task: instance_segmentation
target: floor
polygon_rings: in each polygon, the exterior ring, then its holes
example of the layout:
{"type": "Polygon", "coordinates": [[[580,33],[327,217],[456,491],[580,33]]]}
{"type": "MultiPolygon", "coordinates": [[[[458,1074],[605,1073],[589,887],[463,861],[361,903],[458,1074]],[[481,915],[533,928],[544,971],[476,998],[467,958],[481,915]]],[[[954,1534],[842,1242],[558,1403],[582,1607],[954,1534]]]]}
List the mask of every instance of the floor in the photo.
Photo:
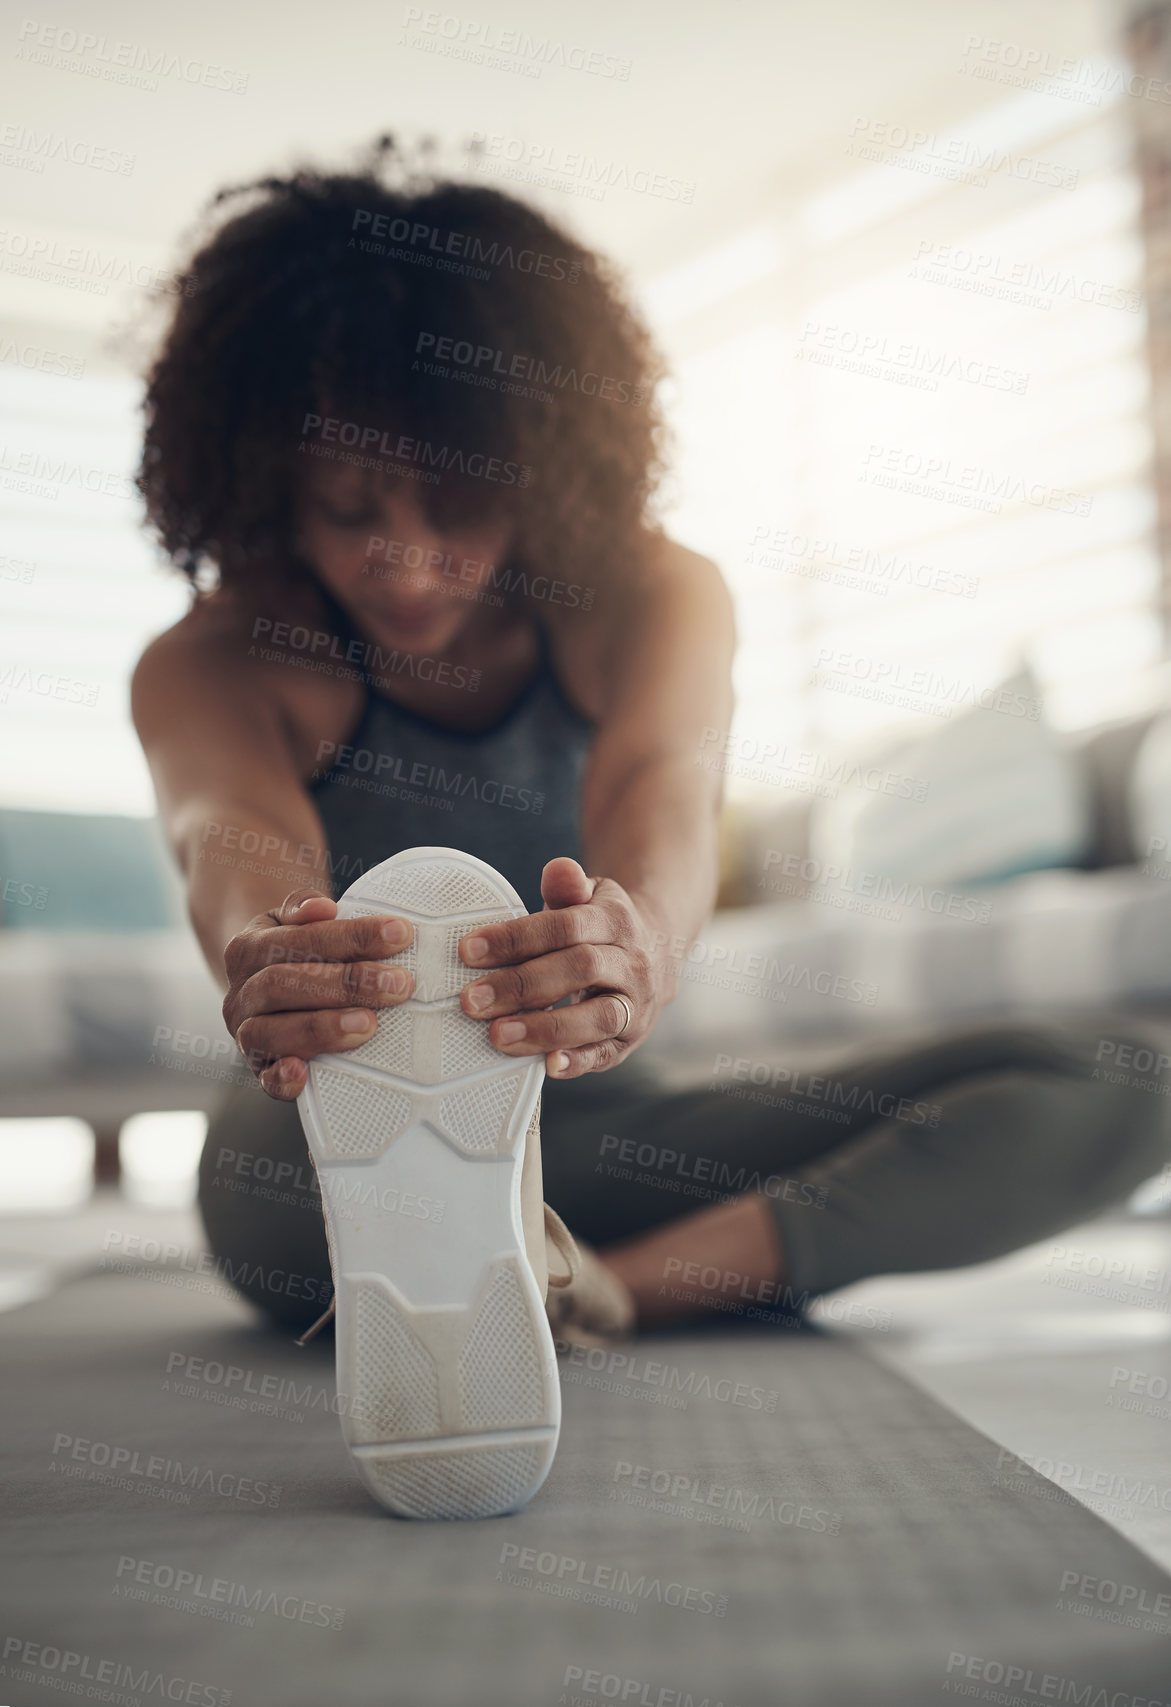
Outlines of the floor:
{"type": "Polygon", "coordinates": [[[420,1707],[600,1707],[606,1702],[691,1707],[939,1707],[955,1698],[1133,1703],[1165,1699],[1171,1577],[1119,1533],[870,1352],[879,1334],[788,1332],[746,1323],[593,1350],[562,1362],[564,1429],[553,1471],[531,1504],[508,1518],[457,1524],[388,1522],[358,1484],[338,1430],[330,1343],[298,1350],[200,1272],[189,1226],[174,1221],[161,1239],[102,1204],[70,1229],[73,1266],[96,1236],[105,1267],[46,1290],[48,1242],[21,1241],[26,1264],[41,1260],[41,1294],[0,1316],[0,1357],[7,1374],[0,1460],[6,1519],[0,1537],[6,1632],[0,1654],[0,1697],[18,1707],[59,1703],[64,1695],[126,1703],[182,1698],[212,1707],[362,1707],[386,1698],[420,1707]],[[1098,1583],[1131,1598],[1126,1619],[1093,1592],[1098,1583]]]}
{"type": "MultiPolygon", "coordinates": [[[[881,1279],[850,1288],[815,1306],[820,1325],[900,1373],[1029,1467],[1028,1472],[1056,1482],[1165,1568],[1171,1570],[1171,1467],[1166,1450],[1171,1413],[1171,1218],[1100,1220],[994,1263],[951,1273],[881,1279]]],[[[8,1309],[49,1292],[66,1278],[99,1264],[108,1272],[127,1260],[186,1264],[202,1245],[195,1213],[130,1205],[113,1193],[102,1193],[81,1211],[59,1216],[0,1217],[0,1308],[8,1309]]]]}

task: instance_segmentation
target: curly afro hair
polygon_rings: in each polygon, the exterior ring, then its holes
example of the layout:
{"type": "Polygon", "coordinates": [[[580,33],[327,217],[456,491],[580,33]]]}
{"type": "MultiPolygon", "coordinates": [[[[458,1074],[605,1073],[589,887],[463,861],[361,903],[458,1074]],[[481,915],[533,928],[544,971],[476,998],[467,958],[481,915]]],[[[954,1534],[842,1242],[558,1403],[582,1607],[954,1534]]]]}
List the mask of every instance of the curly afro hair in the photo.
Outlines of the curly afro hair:
{"type": "Polygon", "coordinates": [[[497,190],[438,177],[428,168],[428,144],[414,162],[383,137],[358,171],[332,175],[308,168],[221,191],[210,208],[229,210],[179,275],[176,303],[147,379],[145,436],[138,485],[167,555],[197,586],[251,587],[313,572],[297,552],[296,509],[308,451],[391,472],[405,442],[416,466],[412,490],[436,530],[507,516],[514,562],[570,573],[635,567],[656,531],[648,510],[661,476],[663,429],[655,392],[664,367],[608,264],[532,208],[497,190]]]}

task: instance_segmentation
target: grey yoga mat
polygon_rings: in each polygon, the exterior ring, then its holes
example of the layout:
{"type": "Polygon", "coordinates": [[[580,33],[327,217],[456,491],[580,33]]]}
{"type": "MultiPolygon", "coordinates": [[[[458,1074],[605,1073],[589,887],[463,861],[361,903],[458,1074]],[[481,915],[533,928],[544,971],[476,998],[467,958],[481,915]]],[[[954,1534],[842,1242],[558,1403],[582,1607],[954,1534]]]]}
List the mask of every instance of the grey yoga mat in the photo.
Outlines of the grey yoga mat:
{"type": "Polygon", "coordinates": [[[645,1340],[563,1359],[564,1422],[552,1476],[525,1512],[474,1524],[397,1524],[367,1503],[340,1440],[329,1337],[303,1351],[263,1328],[196,1263],[92,1274],[0,1320],[5,1402],[0,1702],[185,1701],[208,1707],[551,1706],[558,1703],[633,1702],[638,1707],[923,1707],[960,1700],[1133,1707],[1171,1695],[1171,1580],[1097,1518],[893,1373],[831,1337],[758,1328],[645,1340]],[[1082,1587],[1083,1578],[1127,1587],[1126,1616],[1082,1587]]]}

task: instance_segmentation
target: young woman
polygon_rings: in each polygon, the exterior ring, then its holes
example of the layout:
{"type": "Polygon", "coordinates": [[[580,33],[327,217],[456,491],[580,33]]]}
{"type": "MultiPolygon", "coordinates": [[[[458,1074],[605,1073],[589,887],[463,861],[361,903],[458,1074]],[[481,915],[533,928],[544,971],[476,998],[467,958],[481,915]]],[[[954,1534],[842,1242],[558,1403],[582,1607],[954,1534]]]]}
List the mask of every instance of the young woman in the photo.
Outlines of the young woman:
{"type": "Polygon", "coordinates": [[[1053,1232],[1124,1194],[1165,1159],[1162,1099],[1093,1077],[1099,1036],[1058,1027],[979,1028],[841,1071],[843,1123],[696,1092],[661,1092],[636,1056],[674,990],[679,944],[699,932],[716,892],[718,781],[696,758],[705,727],[728,728],[733,630],[727,594],[714,564],[666,538],[650,517],[661,448],[655,351],[606,264],[534,210],[492,190],[418,177],[384,147],[368,170],[340,176],[303,171],[222,194],[222,217],[191,261],[148,386],[141,488],[164,547],[195,589],[190,612],[149,647],[134,677],[134,712],[205,954],[225,989],[224,1018],[266,1093],[237,1089],[211,1125],[199,1194],[211,1244],[245,1291],[278,1320],[305,1327],[331,1295],[329,1256],[295,1102],[315,1057],[362,1047],[383,1011],[411,999],[411,979],[395,962],[411,932],[383,918],[339,919],[334,900],[362,871],[411,846],[459,847],[500,869],[519,890],[531,915],[494,938],[481,963],[499,968],[459,998],[503,1057],[544,1057],[543,1156],[547,1197],[575,1232],[597,1244],[609,1278],[643,1326],[715,1310],[798,1312],[809,1298],[874,1274],[972,1264],[1053,1232]],[[624,1180],[604,1163],[632,1138],[682,1159],[624,1180]],[[674,1189],[678,1177],[712,1181],[707,1198],[674,1189]],[[930,1121],[873,1111],[930,1104],[930,1121]]]}

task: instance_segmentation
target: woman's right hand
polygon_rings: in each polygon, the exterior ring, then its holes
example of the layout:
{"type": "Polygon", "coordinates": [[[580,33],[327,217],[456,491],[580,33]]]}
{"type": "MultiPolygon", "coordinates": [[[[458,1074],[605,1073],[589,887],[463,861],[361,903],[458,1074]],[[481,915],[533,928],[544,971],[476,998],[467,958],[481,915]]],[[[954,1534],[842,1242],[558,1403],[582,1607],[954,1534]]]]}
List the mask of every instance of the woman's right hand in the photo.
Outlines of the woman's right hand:
{"type": "Polygon", "coordinates": [[[410,946],[414,932],[408,921],[384,914],[349,919],[337,918],[337,904],[320,890],[309,888],[292,892],[279,907],[256,916],[227,944],[223,957],[230,986],[222,1008],[227,1027],[266,1092],[277,1100],[294,1101],[306,1084],[306,1061],[319,1054],[350,1050],[370,1040],[377,1021],[377,1011],[406,1001],[414,986],[410,972],[387,962],[410,946]]]}

